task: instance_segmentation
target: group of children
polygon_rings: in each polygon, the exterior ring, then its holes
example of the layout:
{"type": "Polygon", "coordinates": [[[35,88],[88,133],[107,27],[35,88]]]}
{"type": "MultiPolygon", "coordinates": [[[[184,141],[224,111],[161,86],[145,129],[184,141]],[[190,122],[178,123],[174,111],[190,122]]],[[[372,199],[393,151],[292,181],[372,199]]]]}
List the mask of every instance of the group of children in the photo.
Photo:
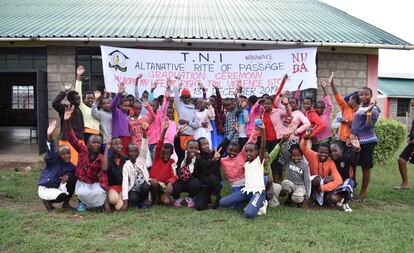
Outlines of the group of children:
{"type": "Polygon", "coordinates": [[[183,205],[200,210],[221,208],[232,208],[242,210],[248,219],[265,214],[268,207],[277,207],[281,197],[286,198],[286,204],[299,207],[313,205],[337,205],[350,212],[349,200],[353,198],[355,186],[355,172],[358,164],[362,167],[363,175],[359,201],[365,199],[373,161],[373,152],[376,144],[375,125],[380,112],[372,100],[372,91],[367,86],[344,98],[338,92],[335,86],[333,72],[328,82],[322,81],[323,100],[315,102],[309,96],[300,104],[300,85],[294,97],[282,89],[289,78],[286,74],[282,79],[276,94],[247,97],[243,95],[242,81],[237,82],[233,98],[221,98],[219,86],[214,86],[215,94],[207,99],[205,87],[199,83],[204,98],[193,99],[189,90],[183,87],[179,78],[168,80],[164,95],[154,99],[153,93],[157,86],[153,84],[150,91],[139,96],[137,84],[142,75],[137,76],[134,95],[125,93],[125,84],[121,83],[114,98],[108,93],[82,91],[82,76],[85,70],[81,65],[77,70],[75,89],[66,83],[51,105],[59,113],[61,126],[58,150],[53,139],[56,121],[50,122],[48,130],[46,165],[40,176],[38,194],[49,211],[53,209],[53,203],[63,202],[63,208],[71,208],[69,201],[74,193],[78,199],[77,211],[103,207],[106,212],[125,210],[132,207],[148,208],[156,204],[171,205],[178,207],[183,205]],[[328,94],[328,84],[332,89],[335,99],[341,109],[331,126],[330,121],[333,105],[328,94]],[[221,197],[222,184],[226,179],[231,186],[231,194],[221,197]],[[334,128],[338,128],[336,137],[332,135],[334,128]],[[61,103],[65,96],[70,104],[61,103]]]}

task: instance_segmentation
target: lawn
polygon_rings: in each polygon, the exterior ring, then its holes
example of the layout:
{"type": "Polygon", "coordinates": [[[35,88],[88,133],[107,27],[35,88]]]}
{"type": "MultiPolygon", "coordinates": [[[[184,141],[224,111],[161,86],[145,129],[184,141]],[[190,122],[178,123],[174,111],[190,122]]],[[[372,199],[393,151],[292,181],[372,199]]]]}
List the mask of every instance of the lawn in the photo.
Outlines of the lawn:
{"type": "MultiPolygon", "coordinates": [[[[231,210],[211,210],[199,212],[185,208],[154,207],[149,210],[130,210],[124,213],[105,214],[95,211],[90,211],[80,214],[75,212],[58,209],[51,213],[46,212],[37,196],[37,188],[36,183],[39,173],[37,169],[27,172],[18,172],[4,169],[0,170],[0,252],[48,252],[52,251],[85,252],[215,252],[414,252],[414,190],[395,192],[392,187],[400,182],[395,159],[384,164],[376,166],[373,170],[367,201],[362,204],[352,202],[353,213],[346,213],[338,209],[324,209],[314,208],[307,210],[282,206],[268,210],[267,215],[253,220],[245,220],[241,214],[231,210]]],[[[410,164],[410,181],[414,182],[414,173],[410,164]]],[[[357,173],[360,180],[361,171],[357,173]]]]}

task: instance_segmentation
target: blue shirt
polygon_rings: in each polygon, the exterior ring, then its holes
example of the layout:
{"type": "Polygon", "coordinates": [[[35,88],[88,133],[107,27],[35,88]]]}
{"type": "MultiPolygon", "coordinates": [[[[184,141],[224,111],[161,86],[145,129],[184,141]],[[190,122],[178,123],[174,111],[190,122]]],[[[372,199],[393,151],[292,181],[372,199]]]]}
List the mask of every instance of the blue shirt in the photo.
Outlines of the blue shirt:
{"type": "Polygon", "coordinates": [[[352,124],[351,133],[356,136],[358,137],[360,144],[374,143],[378,143],[377,137],[375,133],[375,125],[378,119],[380,112],[379,108],[375,106],[372,110],[372,125],[370,126],[366,126],[366,124],[367,112],[366,107],[362,107],[354,114],[354,118],[352,124]]]}

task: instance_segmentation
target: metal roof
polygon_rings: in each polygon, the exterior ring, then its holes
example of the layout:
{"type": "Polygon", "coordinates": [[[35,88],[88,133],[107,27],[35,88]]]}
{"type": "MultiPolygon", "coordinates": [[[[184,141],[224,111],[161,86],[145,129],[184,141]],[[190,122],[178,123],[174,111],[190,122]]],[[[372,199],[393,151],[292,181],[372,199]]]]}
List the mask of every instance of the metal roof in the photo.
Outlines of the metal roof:
{"type": "Polygon", "coordinates": [[[383,47],[412,48],[409,43],[376,27],[354,17],[342,11],[316,0],[123,0],[119,1],[101,0],[90,0],[84,1],[72,0],[0,0],[0,40],[27,40],[31,39],[46,40],[74,40],[78,38],[86,38],[92,40],[103,40],[108,37],[118,41],[123,38],[136,39],[156,39],[187,40],[196,39],[225,42],[230,40],[236,43],[240,41],[269,42],[289,42],[325,46],[336,45],[379,48],[383,47]]]}
{"type": "Polygon", "coordinates": [[[401,97],[414,98],[414,79],[389,78],[379,78],[378,81],[378,89],[383,95],[387,95],[389,97],[401,97]]]}

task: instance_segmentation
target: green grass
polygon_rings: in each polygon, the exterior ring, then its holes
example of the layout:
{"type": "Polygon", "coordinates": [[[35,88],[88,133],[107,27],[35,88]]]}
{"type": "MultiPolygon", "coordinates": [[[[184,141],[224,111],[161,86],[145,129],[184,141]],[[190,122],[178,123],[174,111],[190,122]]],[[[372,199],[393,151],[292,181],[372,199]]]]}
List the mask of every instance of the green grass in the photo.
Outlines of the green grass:
{"type": "MultiPolygon", "coordinates": [[[[47,213],[38,199],[36,182],[39,174],[37,170],[25,173],[0,170],[0,252],[47,252],[52,251],[79,252],[212,252],[379,252],[414,252],[414,190],[395,192],[392,187],[400,182],[395,160],[376,166],[372,172],[372,180],[369,188],[368,199],[364,204],[351,203],[353,213],[347,213],[333,209],[308,210],[284,207],[269,209],[266,216],[250,220],[244,219],[240,213],[230,210],[211,210],[200,212],[183,208],[154,207],[150,210],[130,210],[125,213],[114,213],[109,215],[92,211],[80,214],[58,209],[52,213],[47,213]]],[[[409,180],[414,183],[413,172],[409,180]]],[[[357,175],[360,180],[361,173],[359,169],[357,175]]]]}

